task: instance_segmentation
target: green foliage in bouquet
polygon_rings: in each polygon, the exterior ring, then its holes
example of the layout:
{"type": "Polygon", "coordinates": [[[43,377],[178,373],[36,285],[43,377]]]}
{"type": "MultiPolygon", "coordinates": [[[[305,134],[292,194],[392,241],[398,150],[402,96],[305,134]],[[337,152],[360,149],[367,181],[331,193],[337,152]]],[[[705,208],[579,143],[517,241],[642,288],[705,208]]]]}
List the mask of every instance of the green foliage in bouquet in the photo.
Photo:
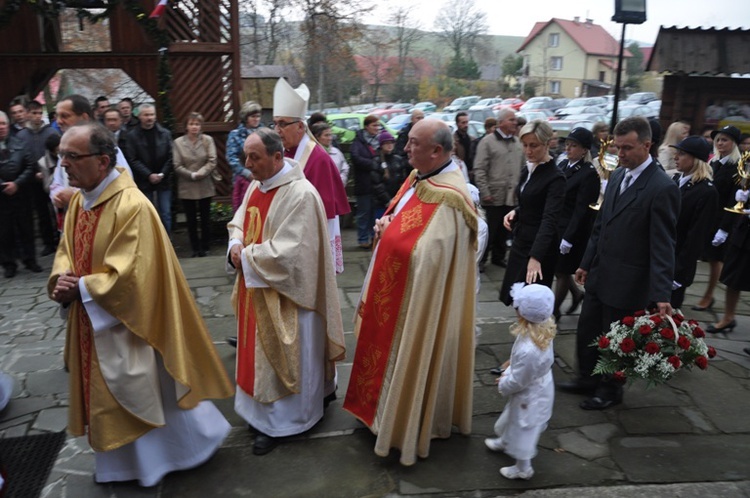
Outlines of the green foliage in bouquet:
{"type": "Polygon", "coordinates": [[[679,370],[690,369],[694,366],[704,370],[708,367],[708,359],[716,356],[715,349],[706,345],[703,339],[706,335],[695,320],[687,320],[678,311],[670,318],[662,318],[657,314],[649,315],[641,311],[611,324],[610,330],[591,345],[598,348],[600,357],[594,370],[594,374],[610,374],[615,381],[623,383],[635,379],[645,379],[650,387],[665,383],[679,370]]]}
{"type": "Polygon", "coordinates": [[[231,205],[217,202],[212,202],[210,206],[210,221],[217,223],[224,223],[228,222],[232,219],[234,214],[231,205]]]}

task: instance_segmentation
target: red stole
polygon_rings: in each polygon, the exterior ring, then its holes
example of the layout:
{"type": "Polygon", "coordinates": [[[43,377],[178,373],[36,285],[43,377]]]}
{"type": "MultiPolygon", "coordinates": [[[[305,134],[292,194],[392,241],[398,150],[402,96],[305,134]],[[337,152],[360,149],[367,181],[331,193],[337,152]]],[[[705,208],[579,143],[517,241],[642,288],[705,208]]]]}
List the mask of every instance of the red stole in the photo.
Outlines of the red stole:
{"type": "MultiPolygon", "coordinates": [[[[104,203],[89,211],[80,208],[76,220],[74,240],[74,273],[80,277],[91,274],[92,270],[93,242],[104,203]]],[[[90,389],[91,361],[93,341],[93,330],[85,306],[78,304],[79,308],[78,319],[78,328],[82,382],[85,408],[83,412],[85,417],[85,423],[89,424],[90,412],[90,389]]]]}
{"type": "MultiPolygon", "coordinates": [[[[238,385],[250,396],[254,395],[255,366],[256,320],[253,299],[253,289],[246,288],[243,277],[239,285],[238,300],[238,336],[236,377],[238,385]]],[[[263,229],[270,205],[278,189],[274,189],[265,194],[257,187],[248,200],[243,227],[244,239],[243,243],[245,247],[253,244],[262,242],[263,229]]]]}
{"type": "MultiPolygon", "coordinates": [[[[420,201],[415,193],[393,219],[380,242],[367,290],[367,302],[360,303],[359,312],[361,320],[358,340],[348,389],[344,404],[345,408],[368,425],[372,425],[377,409],[394,339],[403,325],[400,321],[405,303],[411,255],[416,244],[424,232],[439,204],[430,204],[420,201]]],[[[410,185],[407,180],[391,206],[394,206],[410,185]]]]}

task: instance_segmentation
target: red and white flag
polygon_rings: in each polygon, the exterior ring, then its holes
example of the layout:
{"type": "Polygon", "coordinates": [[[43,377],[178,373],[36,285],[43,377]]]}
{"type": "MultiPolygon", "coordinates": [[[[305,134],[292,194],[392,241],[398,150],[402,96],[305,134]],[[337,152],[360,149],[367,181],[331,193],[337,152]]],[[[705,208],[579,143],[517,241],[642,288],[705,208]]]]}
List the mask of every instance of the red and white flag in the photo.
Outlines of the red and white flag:
{"type": "Polygon", "coordinates": [[[158,18],[162,16],[168,4],[168,0],[160,0],[159,2],[149,16],[149,18],[158,18]]]}

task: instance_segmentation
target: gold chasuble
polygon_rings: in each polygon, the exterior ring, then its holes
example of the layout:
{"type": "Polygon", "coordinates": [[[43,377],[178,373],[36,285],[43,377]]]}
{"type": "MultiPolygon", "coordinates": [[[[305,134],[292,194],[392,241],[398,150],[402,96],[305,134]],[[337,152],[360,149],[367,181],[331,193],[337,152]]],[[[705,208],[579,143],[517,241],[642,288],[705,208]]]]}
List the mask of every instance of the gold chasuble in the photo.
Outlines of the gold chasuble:
{"type": "Polygon", "coordinates": [[[229,239],[241,240],[245,246],[243,255],[257,275],[268,287],[246,288],[243,273],[238,271],[232,300],[238,320],[237,381],[244,392],[260,403],[271,403],[287,396],[300,393],[302,379],[298,317],[298,309],[315,311],[323,321],[326,336],[324,364],[326,380],[332,380],[335,374],[335,362],[344,359],[345,349],[337,285],[332,263],[326,216],[319,194],[305,177],[298,163],[286,159],[294,167],[274,182],[271,190],[262,193],[259,181],[253,181],[247,191],[242,206],[228,225],[229,239]]]}
{"type": "Polygon", "coordinates": [[[132,385],[158,385],[158,373],[153,366],[154,351],[161,356],[165,369],[174,380],[178,406],[185,410],[194,408],[202,399],[231,397],[233,389],[209,336],[166,233],[153,206],[138,189],[129,175],[121,174],[107,186],[88,212],[83,209],[83,196],[78,192],[72,198],[64,232],[48,282],[48,294],[52,293],[59,276],[69,270],[83,278],[84,285],[96,304],[122,323],[107,330],[93,331],[83,303],[79,300],[70,305],[67,326],[65,361],[70,371],[70,402],[68,431],[75,436],[85,435],[87,426],[90,446],[96,451],[110,451],[131,442],[151,430],[165,424],[159,389],[133,392],[132,385]],[[127,359],[116,364],[106,363],[100,356],[103,351],[110,358],[127,359]],[[132,356],[137,351],[151,358],[132,356]]]}
{"type": "MultiPolygon", "coordinates": [[[[392,447],[401,449],[401,464],[414,465],[417,456],[427,458],[431,438],[449,438],[453,424],[464,434],[470,434],[471,428],[474,350],[477,215],[460,171],[449,171],[417,182],[414,194],[395,215],[378,244],[355,320],[357,345],[344,407],[369,427],[377,436],[375,453],[386,457],[392,447]]],[[[413,171],[390,205],[392,210],[414,182],[417,171],[413,171]]]]}

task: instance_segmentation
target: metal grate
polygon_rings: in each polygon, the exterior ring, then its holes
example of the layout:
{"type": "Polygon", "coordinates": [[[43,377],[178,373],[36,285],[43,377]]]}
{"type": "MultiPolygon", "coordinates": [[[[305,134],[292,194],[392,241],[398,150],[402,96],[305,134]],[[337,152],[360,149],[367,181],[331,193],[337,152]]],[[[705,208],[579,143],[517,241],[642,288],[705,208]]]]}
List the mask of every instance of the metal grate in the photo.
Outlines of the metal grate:
{"type": "Polygon", "coordinates": [[[66,438],[65,432],[52,433],[4,439],[0,439],[0,462],[6,482],[3,490],[5,498],[33,498],[39,496],[53,467],[58,454],[66,438]]]}

